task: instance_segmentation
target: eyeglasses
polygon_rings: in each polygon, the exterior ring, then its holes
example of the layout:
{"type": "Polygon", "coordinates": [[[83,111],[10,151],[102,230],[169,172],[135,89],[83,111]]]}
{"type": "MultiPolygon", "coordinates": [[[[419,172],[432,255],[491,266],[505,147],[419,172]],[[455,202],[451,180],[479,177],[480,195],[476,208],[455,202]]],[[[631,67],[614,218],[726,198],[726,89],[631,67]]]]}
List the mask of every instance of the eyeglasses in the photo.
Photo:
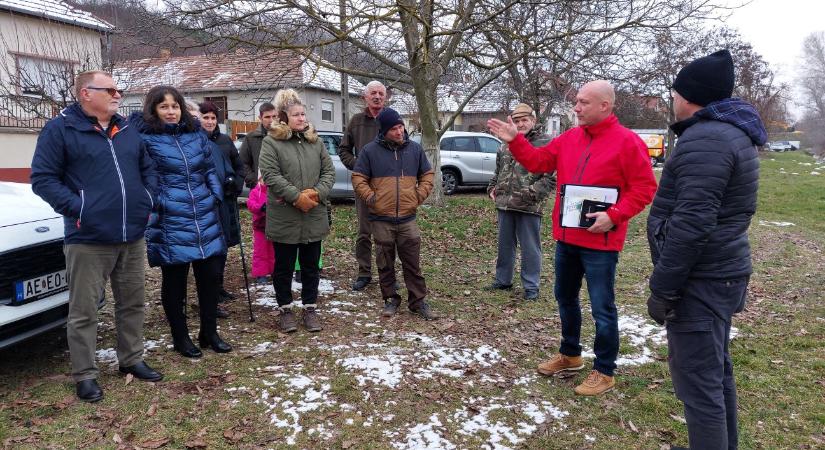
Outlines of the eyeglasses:
{"type": "Polygon", "coordinates": [[[100,91],[106,91],[110,96],[114,97],[115,95],[116,94],[123,95],[124,91],[119,89],[114,88],[96,87],[91,86],[87,86],[85,89],[95,90],[100,91]]]}

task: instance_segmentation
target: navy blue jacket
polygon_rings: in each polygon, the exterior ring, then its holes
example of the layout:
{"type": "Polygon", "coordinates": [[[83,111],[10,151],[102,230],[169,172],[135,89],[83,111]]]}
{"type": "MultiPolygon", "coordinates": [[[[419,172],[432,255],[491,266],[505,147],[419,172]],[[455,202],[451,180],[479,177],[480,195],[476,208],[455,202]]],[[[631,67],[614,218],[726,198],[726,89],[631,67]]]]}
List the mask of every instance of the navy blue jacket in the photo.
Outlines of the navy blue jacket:
{"type": "Polygon", "coordinates": [[[223,194],[221,183],[217,176],[211,153],[212,144],[200,129],[190,132],[180,132],[180,125],[167,125],[161,133],[154,132],[143,120],[141,113],[135,112],[129,118],[129,123],[139,129],[149,154],[156,163],[159,176],[159,191],[157,212],[153,217],[146,232],[148,259],[150,266],[180,264],[227,253],[219,215],[219,207],[223,194]]]}
{"type": "Polygon", "coordinates": [[[685,281],[690,278],[719,279],[732,279],[750,275],[752,270],[747,230],[756,209],[759,171],[757,145],[764,144],[766,137],[764,126],[753,107],[739,99],[726,99],[709,105],[689,118],[671,126],[680,139],[665,164],[659,187],[651,208],[647,224],[647,232],[654,268],[650,280],[650,288],[654,294],[666,297],[679,297],[685,281]]]}
{"type": "Polygon", "coordinates": [[[39,135],[32,163],[31,181],[33,191],[64,216],[65,244],[110,244],[132,242],[143,238],[149,216],[154,204],[158,181],[154,163],[149,156],[137,130],[128,124],[122,116],[116,114],[111,119],[108,130],[102,130],[96,119],[86,115],[76,102],[66,108],[46,124],[39,135]]]}
{"type": "Polygon", "coordinates": [[[243,187],[245,173],[236,147],[227,135],[221,133],[217,127],[212,133],[206,133],[212,144],[212,158],[215,165],[217,177],[223,182],[224,195],[220,210],[221,223],[227,246],[232,247],[240,243],[241,236],[237,198],[243,187]]]}

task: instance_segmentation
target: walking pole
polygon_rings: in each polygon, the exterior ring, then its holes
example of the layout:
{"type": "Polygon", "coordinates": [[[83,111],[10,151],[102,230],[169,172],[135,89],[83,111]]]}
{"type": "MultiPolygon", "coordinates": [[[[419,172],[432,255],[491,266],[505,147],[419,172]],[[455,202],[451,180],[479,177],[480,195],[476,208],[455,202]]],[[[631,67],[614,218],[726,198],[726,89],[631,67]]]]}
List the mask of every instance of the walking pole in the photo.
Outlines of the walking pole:
{"type": "Polygon", "coordinates": [[[235,218],[237,227],[238,227],[240,239],[239,245],[243,271],[247,299],[249,308],[250,322],[254,322],[255,319],[252,308],[251,296],[249,286],[247,269],[245,260],[244,245],[243,234],[240,222],[240,215],[239,210],[236,202],[235,207],[237,213],[235,218]]]}

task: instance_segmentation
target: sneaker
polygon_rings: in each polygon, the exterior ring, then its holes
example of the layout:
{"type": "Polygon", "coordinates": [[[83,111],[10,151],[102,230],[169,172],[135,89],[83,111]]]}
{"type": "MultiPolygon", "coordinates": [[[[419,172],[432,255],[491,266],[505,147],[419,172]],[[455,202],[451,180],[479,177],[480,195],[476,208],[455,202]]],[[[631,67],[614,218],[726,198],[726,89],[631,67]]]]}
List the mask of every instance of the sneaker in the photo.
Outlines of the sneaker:
{"type": "Polygon", "coordinates": [[[538,300],[539,296],[539,294],[538,290],[525,290],[523,295],[523,299],[526,301],[534,301],[538,300]]]}
{"type": "Polygon", "coordinates": [[[497,281],[493,281],[490,285],[484,287],[483,290],[487,291],[504,290],[511,290],[512,288],[512,284],[503,284],[496,280],[497,281]]]}
{"type": "Polygon", "coordinates": [[[421,301],[416,308],[410,308],[410,311],[426,320],[434,320],[439,318],[431,309],[429,305],[426,301],[421,301]]]}
{"type": "Polygon", "coordinates": [[[304,326],[307,331],[312,332],[317,332],[323,329],[319,315],[315,308],[306,308],[303,312],[302,317],[304,326]]]}
{"type": "Polygon", "coordinates": [[[592,396],[599,395],[612,389],[615,385],[614,377],[605,375],[593,369],[584,382],[575,388],[574,390],[576,394],[586,396],[592,396]]]}
{"type": "Polygon", "coordinates": [[[391,297],[387,299],[386,298],[382,312],[382,317],[391,317],[396,314],[397,310],[401,303],[401,297],[391,297]]]}
{"type": "Polygon", "coordinates": [[[358,277],[354,283],[352,287],[353,290],[358,291],[363,290],[371,282],[371,278],[367,277],[358,277]]]}
{"type": "Polygon", "coordinates": [[[278,317],[278,325],[281,332],[285,333],[289,333],[293,332],[297,330],[297,320],[291,308],[282,308],[280,313],[278,317]]]}
{"type": "Polygon", "coordinates": [[[269,280],[267,276],[263,276],[255,278],[255,283],[257,284],[264,285],[269,284],[269,280]]]}
{"type": "Polygon", "coordinates": [[[540,374],[550,376],[563,371],[574,371],[582,369],[584,365],[581,356],[569,356],[558,353],[549,360],[540,364],[537,369],[540,374]]]}

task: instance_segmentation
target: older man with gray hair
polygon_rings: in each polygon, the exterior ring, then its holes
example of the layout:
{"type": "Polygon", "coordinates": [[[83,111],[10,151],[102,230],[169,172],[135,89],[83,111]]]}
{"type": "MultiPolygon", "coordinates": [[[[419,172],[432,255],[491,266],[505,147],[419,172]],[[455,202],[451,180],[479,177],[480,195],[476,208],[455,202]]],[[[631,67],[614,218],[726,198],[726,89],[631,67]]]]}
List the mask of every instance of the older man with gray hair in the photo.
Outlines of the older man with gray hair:
{"type": "MultiPolygon", "coordinates": [[[[351,171],[354,167],[359,153],[364,147],[375,139],[379,131],[379,125],[375,118],[384,108],[387,95],[386,88],[381,82],[374,80],[366,85],[363,97],[366,105],[364,111],[353,115],[349,122],[342,140],[338,148],[338,154],[343,164],[351,171]]],[[[358,235],[356,241],[355,253],[358,264],[358,274],[353,286],[353,290],[362,290],[372,281],[372,236],[369,219],[369,210],[364,200],[356,196],[356,208],[358,219],[358,235]]]]}

